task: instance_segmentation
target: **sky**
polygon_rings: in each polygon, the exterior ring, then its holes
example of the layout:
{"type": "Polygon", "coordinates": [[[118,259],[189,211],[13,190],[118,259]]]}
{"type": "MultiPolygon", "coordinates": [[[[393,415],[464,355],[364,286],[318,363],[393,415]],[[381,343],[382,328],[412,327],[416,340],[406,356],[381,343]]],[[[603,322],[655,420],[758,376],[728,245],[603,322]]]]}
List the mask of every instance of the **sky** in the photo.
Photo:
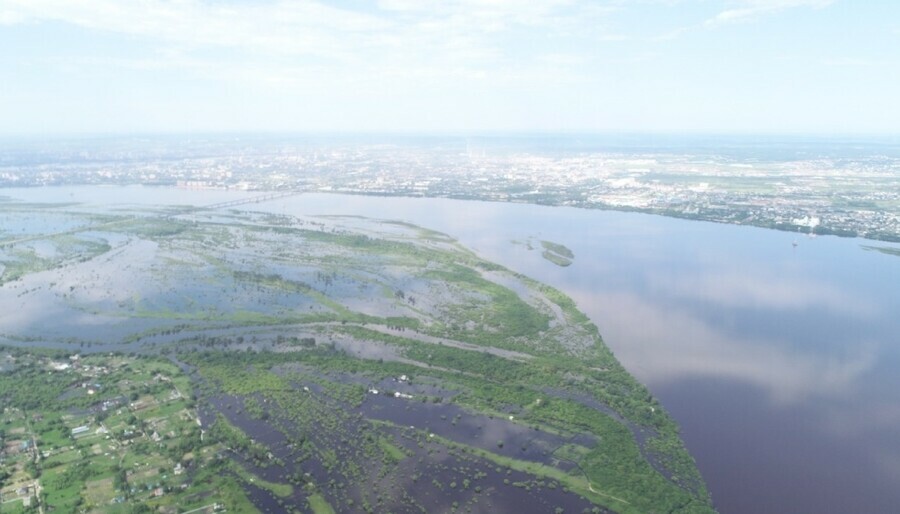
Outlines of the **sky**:
{"type": "Polygon", "coordinates": [[[0,135],[232,132],[389,132],[412,133],[557,132],[667,132],[801,134],[900,134],[900,2],[889,0],[351,0],[320,1],[242,0],[0,0],[0,135]]]}

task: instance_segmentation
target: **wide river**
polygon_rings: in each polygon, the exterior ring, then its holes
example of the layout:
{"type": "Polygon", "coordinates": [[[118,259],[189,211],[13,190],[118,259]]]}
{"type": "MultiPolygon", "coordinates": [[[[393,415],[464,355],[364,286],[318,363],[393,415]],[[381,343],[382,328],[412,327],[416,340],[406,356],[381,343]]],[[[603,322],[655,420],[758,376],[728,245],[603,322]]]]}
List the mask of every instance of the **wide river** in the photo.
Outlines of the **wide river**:
{"type": "MultiPolygon", "coordinates": [[[[900,245],[830,237],[811,238],[783,232],[637,214],[530,205],[447,200],[305,194],[243,207],[287,214],[349,214],[407,221],[448,233],[484,257],[562,289],[596,322],[606,341],[624,365],[657,396],[682,427],[683,437],[710,489],[717,508],[727,514],[776,512],[795,513],[900,513],[900,257],[868,250],[866,245],[900,249],[900,245]],[[539,247],[542,238],[567,245],[577,255],[572,266],[563,269],[541,258],[539,247]]],[[[0,189],[0,195],[34,201],[76,201],[91,204],[208,204],[248,196],[248,192],[195,191],[136,187],[75,187],[32,189],[0,189]]]]}

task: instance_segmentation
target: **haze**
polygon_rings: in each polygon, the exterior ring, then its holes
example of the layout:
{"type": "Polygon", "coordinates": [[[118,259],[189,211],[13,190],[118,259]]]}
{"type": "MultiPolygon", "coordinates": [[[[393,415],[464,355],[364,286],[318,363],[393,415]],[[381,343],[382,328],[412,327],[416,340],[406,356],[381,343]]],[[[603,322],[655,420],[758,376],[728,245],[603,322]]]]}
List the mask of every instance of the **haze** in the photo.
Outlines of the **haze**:
{"type": "Polygon", "coordinates": [[[558,1],[522,2],[495,0],[336,2],[229,1],[0,0],[0,134],[19,135],[221,131],[393,132],[578,131],[687,131],[765,133],[899,133],[900,104],[895,93],[900,77],[900,6],[894,3],[817,0],[646,1],[558,1]]]}

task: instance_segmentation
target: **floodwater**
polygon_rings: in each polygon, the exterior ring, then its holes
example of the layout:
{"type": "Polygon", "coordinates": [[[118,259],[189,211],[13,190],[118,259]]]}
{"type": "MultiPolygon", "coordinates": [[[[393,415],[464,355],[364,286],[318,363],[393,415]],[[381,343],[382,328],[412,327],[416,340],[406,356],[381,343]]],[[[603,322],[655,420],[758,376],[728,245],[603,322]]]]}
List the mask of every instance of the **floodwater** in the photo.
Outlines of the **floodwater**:
{"type": "MultiPolygon", "coordinates": [[[[716,507],[723,513],[793,512],[844,512],[895,513],[900,502],[900,360],[900,257],[866,250],[865,246],[900,248],[895,244],[829,237],[812,238],[783,232],[635,214],[528,205],[445,200],[307,194],[248,206],[280,214],[344,214],[403,220],[448,233],[484,257],[564,290],[592,318],[621,362],[658,397],[681,426],[683,436],[711,490],[716,507]],[[576,253],[572,266],[559,268],[516,241],[548,239],[568,246],[576,253]]],[[[210,204],[249,195],[237,192],[203,192],[166,189],[69,187],[48,189],[6,189],[2,195],[37,201],[78,201],[102,205],[115,203],[210,204]]]]}
{"type": "MultiPolygon", "coordinates": [[[[388,478],[379,475],[378,462],[369,463],[370,468],[363,479],[344,476],[340,466],[330,469],[313,460],[295,461],[297,454],[290,439],[276,425],[282,425],[283,430],[294,431],[290,422],[273,413],[271,420],[266,422],[254,419],[244,412],[242,399],[230,396],[218,396],[210,399],[210,408],[200,412],[204,425],[210,425],[218,411],[268,449],[280,462],[273,460],[265,467],[257,467],[251,462],[242,460],[244,466],[256,475],[269,481],[283,483],[286,476],[309,473],[315,482],[323,485],[319,492],[339,511],[346,510],[343,503],[349,498],[358,504],[373,496],[402,490],[404,494],[394,496],[376,510],[387,512],[420,512],[408,502],[428,507],[432,512],[449,512],[454,501],[465,506],[462,510],[478,514],[500,512],[552,512],[559,506],[566,512],[582,512],[591,506],[586,500],[561,488],[538,486],[523,489],[509,483],[526,482],[532,478],[524,473],[496,466],[489,461],[471,456],[461,457],[449,451],[439,441],[418,445],[414,433],[422,428],[406,430],[401,428],[385,429],[392,443],[403,447],[410,454],[388,478]],[[470,477],[476,490],[436,487],[435,483],[446,484],[467,482],[470,477]],[[353,481],[346,489],[323,487],[334,480],[338,482],[353,481]],[[414,483],[413,475],[419,475],[425,479],[414,483]]],[[[407,422],[404,416],[406,400],[393,400],[378,395],[367,399],[361,412],[368,418],[407,422]],[[381,400],[388,402],[376,406],[366,405],[381,400]]],[[[322,450],[331,449],[341,459],[354,460],[351,448],[333,436],[306,433],[309,438],[322,450]]],[[[285,508],[278,508],[278,500],[268,491],[250,486],[247,491],[252,502],[264,512],[284,512],[285,508]]],[[[360,440],[362,424],[344,423],[339,430],[344,440],[360,440]]],[[[291,498],[282,500],[286,505],[305,506],[306,492],[296,486],[291,498]]],[[[504,422],[484,419],[484,424],[497,424],[496,436],[508,436],[517,429],[501,426],[504,422]]],[[[432,410],[460,412],[457,406],[435,405],[432,410]]],[[[452,430],[455,441],[465,437],[465,429],[452,430]]],[[[541,441],[539,436],[520,442],[537,446],[541,441]]],[[[320,389],[313,384],[308,384],[313,396],[321,393],[320,389]]],[[[531,458],[527,454],[524,459],[551,462],[546,458],[531,458]]],[[[262,404],[262,408],[271,410],[271,405],[262,404]]],[[[555,439],[553,435],[547,433],[546,438],[555,439]]]]}
{"type": "Polygon", "coordinates": [[[470,414],[456,405],[439,405],[389,397],[383,394],[375,395],[370,394],[360,410],[369,419],[385,420],[401,426],[413,426],[435,435],[508,457],[555,466],[568,472],[573,466],[566,463],[559,463],[553,456],[554,451],[567,442],[578,443],[589,447],[597,442],[588,437],[567,438],[538,430],[506,420],[485,415],[470,414]]]}

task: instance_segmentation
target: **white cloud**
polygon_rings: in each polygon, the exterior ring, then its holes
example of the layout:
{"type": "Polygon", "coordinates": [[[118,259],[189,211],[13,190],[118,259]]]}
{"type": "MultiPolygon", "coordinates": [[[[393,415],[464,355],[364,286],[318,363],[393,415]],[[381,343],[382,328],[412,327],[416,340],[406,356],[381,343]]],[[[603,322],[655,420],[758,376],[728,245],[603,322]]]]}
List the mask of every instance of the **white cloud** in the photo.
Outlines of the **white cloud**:
{"type": "Polygon", "coordinates": [[[684,34],[696,28],[697,27],[686,26],[682,26],[668,31],[651,38],[651,41],[670,41],[678,38],[684,34]]]}
{"type": "Polygon", "coordinates": [[[21,21],[54,21],[67,23],[88,29],[133,35],[167,43],[194,46],[238,47],[253,51],[322,56],[334,58],[343,56],[348,40],[352,44],[364,43],[363,37],[375,31],[387,29],[389,24],[386,20],[375,16],[338,9],[312,2],[278,2],[267,5],[217,5],[194,0],[174,1],[119,2],[114,0],[7,0],[4,5],[21,21]]]}
{"type": "Polygon", "coordinates": [[[754,20],[760,17],[777,13],[789,9],[804,7],[817,9],[826,7],[834,2],[834,0],[743,0],[734,7],[721,12],[706,21],[705,25],[710,27],[739,22],[745,22],[754,20]]]}
{"type": "Polygon", "coordinates": [[[832,58],[824,59],[820,62],[826,66],[839,67],[887,67],[891,64],[887,62],[868,59],[852,58],[842,57],[844,58],[832,58]]]}
{"type": "Polygon", "coordinates": [[[16,10],[8,9],[0,10],[0,26],[7,25],[12,25],[24,22],[26,18],[24,14],[16,10]]]}
{"type": "Polygon", "coordinates": [[[577,66],[584,64],[585,60],[583,56],[574,54],[558,53],[544,53],[537,56],[537,60],[549,65],[566,67],[577,66]]]}
{"type": "Polygon", "coordinates": [[[569,3],[557,1],[523,3],[510,0],[459,0],[451,2],[409,2],[402,0],[386,0],[379,3],[382,11],[364,12],[338,8],[312,1],[296,2],[280,0],[272,2],[223,5],[199,0],[124,2],[113,0],[0,0],[0,17],[6,24],[48,20],[64,22],[90,29],[137,35],[153,39],[196,45],[235,46],[290,53],[331,53],[326,50],[329,46],[342,48],[355,47],[403,38],[414,44],[427,36],[432,40],[445,36],[489,34],[519,26],[550,26],[566,14],[557,12],[569,3]]]}
{"type": "MultiPolygon", "coordinates": [[[[92,31],[122,34],[150,45],[149,55],[135,55],[127,59],[107,59],[108,64],[150,70],[169,65],[171,69],[194,69],[205,74],[216,68],[232,69],[235,75],[249,76],[243,71],[267,67],[262,76],[297,76],[314,66],[334,77],[354,73],[359,76],[382,76],[406,72],[409,77],[442,75],[477,79],[488,75],[502,81],[512,77],[504,74],[512,69],[538,62],[538,53],[554,53],[527,43],[526,31],[535,31],[542,36],[589,37],[596,42],[622,40],[622,36],[601,31],[598,20],[611,11],[572,0],[525,2],[514,0],[469,0],[437,1],[383,0],[367,11],[334,7],[321,2],[276,0],[267,2],[221,3],[199,0],[146,0],[139,2],[123,2],[116,0],[0,0],[0,24],[37,23],[48,21],[66,23],[92,31]],[[176,52],[181,57],[171,61],[153,55],[164,52],[176,52]]],[[[572,61],[585,58],[574,52],[572,61]]],[[[100,66],[104,59],[96,59],[95,65],[100,66]]]]}
{"type": "Polygon", "coordinates": [[[820,9],[832,4],[836,0],[736,0],[731,3],[732,7],[721,11],[711,18],[696,24],[686,25],[674,28],[649,39],[654,42],[667,42],[677,39],[690,32],[704,28],[712,28],[734,23],[749,22],[768,15],[772,15],[785,10],[802,7],[820,9]]]}

